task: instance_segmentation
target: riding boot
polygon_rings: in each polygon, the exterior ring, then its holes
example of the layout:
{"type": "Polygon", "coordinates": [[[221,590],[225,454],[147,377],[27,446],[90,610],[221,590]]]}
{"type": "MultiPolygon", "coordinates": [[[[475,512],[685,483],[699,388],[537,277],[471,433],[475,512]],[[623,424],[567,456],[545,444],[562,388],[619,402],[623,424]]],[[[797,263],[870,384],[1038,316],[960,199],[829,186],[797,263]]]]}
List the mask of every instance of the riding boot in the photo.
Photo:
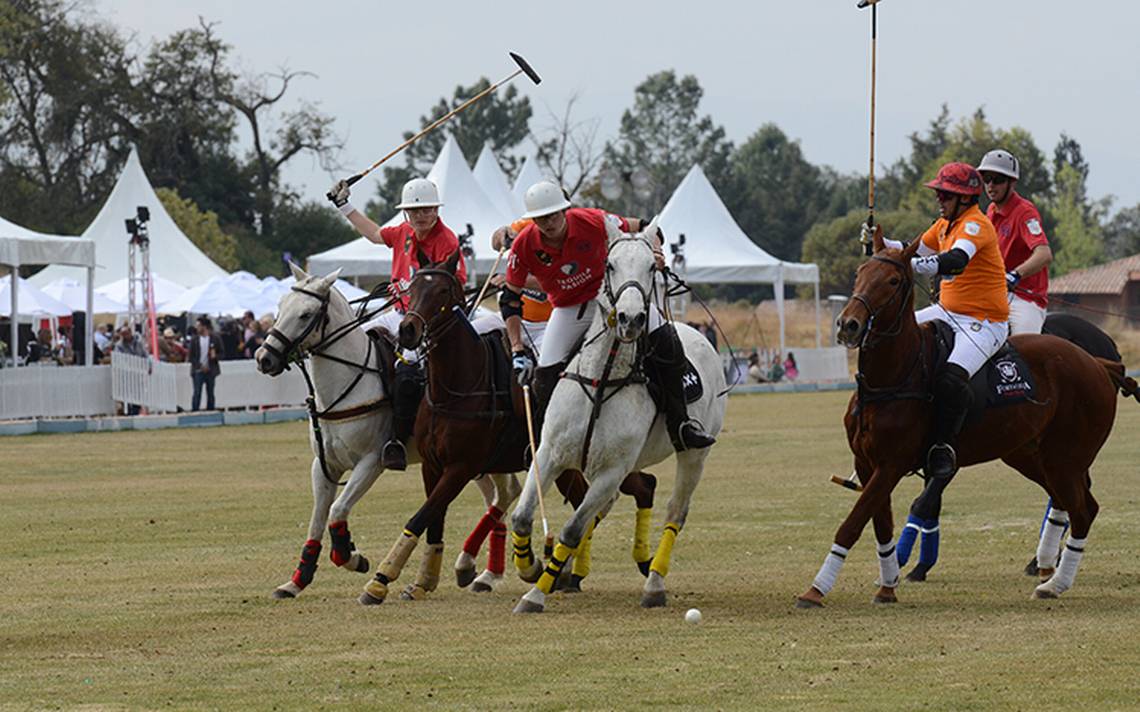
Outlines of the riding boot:
{"type": "Polygon", "coordinates": [[[566,361],[537,368],[534,373],[532,380],[532,416],[536,447],[540,441],[545,411],[555,388],[566,365],[566,361]]]}
{"type": "Polygon", "coordinates": [[[646,373],[662,391],[663,396],[667,429],[675,450],[697,449],[706,448],[715,443],[715,438],[704,431],[703,427],[697,420],[689,418],[685,399],[683,378],[687,370],[687,362],[680,339],[673,324],[667,322],[648,335],[649,351],[646,361],[646,373]]]}
{"type": "Polygon", "coordinates": [[[950,363],[939,377],[935,387],[935,410],[933,426],[934,443],[928,452],[926,472],[928,478],[936,480],[949,480],[957,471],[957,458],[955,448],[957,437],[967,415],[972,402],[972,393],[970,388],[968,372],[956,364],[950,363]]]}
{"type": "Polygon", "coordinates": [[[391,436],[384,446],[382,452],[382,464],[387,469],[406,471],[407,465],[406,444],[413,434],[417,414],[424,390],[423,376],[419,368],[408,364],[401,363],[396,366],[392,401],[393,419],[391,436]]]}

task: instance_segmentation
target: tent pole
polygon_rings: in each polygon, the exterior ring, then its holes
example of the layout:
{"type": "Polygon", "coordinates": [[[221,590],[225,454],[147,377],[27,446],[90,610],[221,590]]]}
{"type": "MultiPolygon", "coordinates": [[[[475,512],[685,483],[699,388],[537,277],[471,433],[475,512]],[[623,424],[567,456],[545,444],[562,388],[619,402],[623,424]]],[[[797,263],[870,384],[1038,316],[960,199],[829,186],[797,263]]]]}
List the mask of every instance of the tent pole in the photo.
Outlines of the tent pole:
{"type": "Polygon", "coordinates": [[[820,299],[819,278],[818,280],[818,274],[813,284],[814,288],[815,306],[816,334],[816,349],[821,349],[821,322],[820,299]]]}
{"type": "Polygon", "coordinates": [[[779,325],[779,339],[780,351],[779,358],[782,360],[785,356],[786,350],[785,315],[784,282],[781,264],[775,287],[775,293],[778,313],[779,325]]]}
{"type": "MultiPolygon", "coordinates": [[[[83,336],[85,346],[84,365],[89,367],[93,365],[93,353],[94,349],[93,340],[94,325],[93,304],[93,292],[94,270],[93,265],[86,268],[87,275],[86,294],[86,310],[84,323],[86,332],[83,336]]],[[[73,332],[73,341],[76,338],[73,332]]]]}
{"type": "Polygon", "coordinates": [[[10,283],[10,351],[13,367],[18,367],[18,274],[19,272],[18,265],[13,264],[9,275],[10,283]]]}

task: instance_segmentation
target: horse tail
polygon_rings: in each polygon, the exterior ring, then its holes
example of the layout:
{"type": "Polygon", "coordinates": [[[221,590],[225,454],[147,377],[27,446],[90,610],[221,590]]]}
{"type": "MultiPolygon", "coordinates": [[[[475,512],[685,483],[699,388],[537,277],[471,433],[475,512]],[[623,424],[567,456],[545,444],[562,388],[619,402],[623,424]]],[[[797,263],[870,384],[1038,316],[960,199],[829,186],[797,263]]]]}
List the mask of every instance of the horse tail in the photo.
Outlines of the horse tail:
{"type": "Polygon", "coordinates": [[[1099,357],[1095,359],[1104,367],[1115,387],[1119,389],[1122,395],[1126,397],[1130,396],[1140,402],[1140,386],[1135,379],[1127,376],[1122,363],[1099,357]]]}

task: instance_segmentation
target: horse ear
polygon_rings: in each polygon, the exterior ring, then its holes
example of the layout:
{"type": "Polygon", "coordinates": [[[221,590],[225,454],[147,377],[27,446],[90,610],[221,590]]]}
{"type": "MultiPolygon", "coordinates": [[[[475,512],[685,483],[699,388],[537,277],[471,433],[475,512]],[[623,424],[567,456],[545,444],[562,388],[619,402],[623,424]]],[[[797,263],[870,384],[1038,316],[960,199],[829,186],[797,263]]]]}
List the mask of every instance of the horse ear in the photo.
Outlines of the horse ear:
{"type": "Polygon", "coordinates": [[[659,228],[658,224],[659,220],[659,215],[655,215],[648,225],[643,228],[642,233],[646,238],[653,239],[659,237],[659,228]]]}
{"type": "Polygon", "coordinates": [[[416,255],[419,268],[427,268],[432,266],[432,261],[422,249],[417,246],[417,251],[416,255]]]}
{"type": "Polygon", "coordinates": [[[608,242],[612,242],[623,237],[623,234],[619,226],[612,220],[608,218],[603,220],[607,234],[608,242]]]}
{"type": "Polygon", "coordinates": [[[444,264],[445,269],[452,274],[455,274],[457,269],[461,253],[461,249],[456,249],[447,259],[444,264]]]}
{"type": "Polygon", "coordinates": [[[876,253],[884,249],[885,245],[883,238],[883,230],[881,224],[876,224],[873,233],[873,252],[876,253]]]}
{"type": "Polygon", "coordinates": [[[294,278],[298,283],[306,279],[310,276],[301,268],[291,261],[290,260],[289,265],[292,274],[294,278]]]}
{"type": "Polygon", "coordinates": [[[903,261],[909,261],[917,252],[922,243],[921,238],[917,238],[907,245],[902,252],[903,261]]]}

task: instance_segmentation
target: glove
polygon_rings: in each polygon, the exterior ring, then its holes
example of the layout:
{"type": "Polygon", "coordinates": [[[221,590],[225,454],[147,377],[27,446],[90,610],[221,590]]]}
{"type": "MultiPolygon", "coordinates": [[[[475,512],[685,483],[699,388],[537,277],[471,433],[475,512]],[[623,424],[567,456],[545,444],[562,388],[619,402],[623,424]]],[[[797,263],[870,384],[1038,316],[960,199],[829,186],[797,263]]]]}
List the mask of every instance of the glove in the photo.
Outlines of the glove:
{"type": "Polygon", "coordinates": [[[1022,276],[1015,270],[1012,270],[1006,273],[1006,279],[1007,291],[1012,292],[1015,290],[1022,276]]]}
{"type": "Polygon", "coordinates": [[[512,362],[512,368],[520,385],[526,385],[531,381],[535,368],[534,362],[530,355],[524,351],[517,351],[513,353],[512,362]]]}
{"type": "Polygon", "coordinates": [[[864,245],[873,244],[873,237],[875,228],[864,222],[861,227],[859,242],[864,245]]]}
{"type": "Polygon", "coordinates": [[[347,181],[342,179],[338,181],[331,187],[326,196],[337,208],[341,208],[348,203],[350,196],[350,189],[347,181]]]}

